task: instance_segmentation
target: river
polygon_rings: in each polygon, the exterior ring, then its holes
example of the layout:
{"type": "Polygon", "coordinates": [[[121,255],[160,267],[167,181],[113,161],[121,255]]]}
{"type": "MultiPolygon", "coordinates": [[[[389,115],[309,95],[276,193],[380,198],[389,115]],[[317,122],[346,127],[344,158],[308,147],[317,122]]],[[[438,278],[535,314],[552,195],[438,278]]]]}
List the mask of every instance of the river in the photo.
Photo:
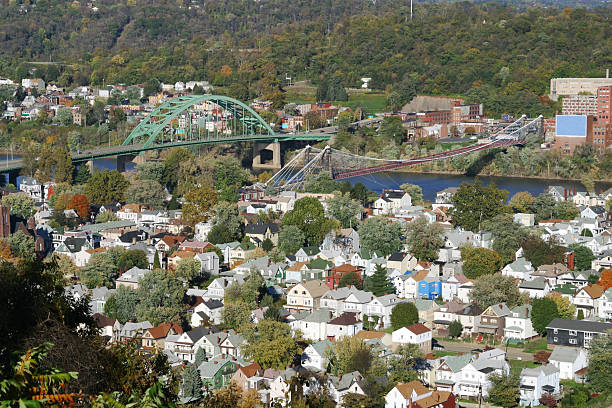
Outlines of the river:
{"type": "MultiPolygon", "coordinates": [[[[384,172],[375,174],[355,177],[348,179],[353,184],[359,182],[363,183],[367,189],[379,192],[383,189],[397,189],[401,184],[408,183],[419,185],[423,191],[424,200],[435,201],[436,193],[449,187],[457,187],[464,182],[473,183],[476,177],[461,175],[437,174],[410,173],[404,172],[384,172]]],[[[574,188],[578,191],[585,191],[584,186],[579,181],[552,180],[531,178],[478,176],[485,185],[494,182],[500,188],[509,192],[509,198],[517,192],[526,191],[533,195],[537,195],[544,192],[547,186],[558,185],[570,189],[574,188]]],[[[597,183],[596,188],[598,192],[612,187],[612,183],[597,183]]]]}

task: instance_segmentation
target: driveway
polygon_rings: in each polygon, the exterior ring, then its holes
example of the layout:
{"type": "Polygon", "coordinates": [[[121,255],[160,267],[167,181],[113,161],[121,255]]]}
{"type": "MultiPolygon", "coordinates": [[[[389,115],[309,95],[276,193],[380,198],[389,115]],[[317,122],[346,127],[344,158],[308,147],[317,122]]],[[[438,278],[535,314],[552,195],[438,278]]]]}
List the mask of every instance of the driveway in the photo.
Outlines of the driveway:
{"type": "MultiPolygon", "coordinates": [[[[485,346],[481,344],[477,343],[472,343],[454,342],[442,340],[438,340],[438,343],[444,347],[444,351],[448,351],[461,352],[465,353],[477,348],[484,350],[485,346]]],[[[526,353],[519,349],[512,347],[507,347],[507,360],[514,360],[521,359],[527,361],[533,361],[533,355],[529,353],[526,353]]],[[[506,349],[505,345],[496,346],[502,350],[506,349]]]]}

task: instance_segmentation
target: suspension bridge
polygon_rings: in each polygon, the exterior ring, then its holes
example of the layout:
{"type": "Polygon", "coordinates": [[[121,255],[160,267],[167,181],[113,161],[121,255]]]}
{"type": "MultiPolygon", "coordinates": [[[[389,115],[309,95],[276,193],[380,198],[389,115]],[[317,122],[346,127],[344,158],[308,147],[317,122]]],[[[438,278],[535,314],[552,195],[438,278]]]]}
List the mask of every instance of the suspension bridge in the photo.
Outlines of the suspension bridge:
{"type": "Polygon", "coordinates": [[[337,180],[395,170],[403,167],[437,161],[486,150],[524,144],[528,135],[543,132],[543,116],[530,120],[523,116],[501,130],[486,141],[457,149],[415,158],[398,160],[392,160],[361,156],[332,148],[329,145],[322,149],[317,149],[311,146],[307,146],[266,182],[266,186],[270,186],[280,191],[303,188],[305,183],[309,176],[326,172],[330,174],[333,179],[337,180]]]}

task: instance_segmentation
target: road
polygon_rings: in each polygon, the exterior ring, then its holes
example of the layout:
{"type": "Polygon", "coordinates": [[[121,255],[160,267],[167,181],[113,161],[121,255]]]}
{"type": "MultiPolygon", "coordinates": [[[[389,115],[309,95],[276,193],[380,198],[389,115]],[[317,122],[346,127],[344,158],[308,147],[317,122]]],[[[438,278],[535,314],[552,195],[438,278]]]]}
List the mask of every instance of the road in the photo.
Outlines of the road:
{"type": "MultiPolygon", "coordinates": [[[[471,343],[453,342],[441,340],[438,340],[438,343],[444,347],[444,351],[450,351],[468,353],[472,350],[476,348],[484,349],[484,345],[476,343],[471,343]]],[[[512,347],[507,347],[507,360],[516,360],[520,358],[525,361],[533,361],[533,355],[529,353],[524,352],[520,349],[512,347]]],[[[500,345],[499,348],[504,349],[506,348],[505,345],[500,345]]]]}

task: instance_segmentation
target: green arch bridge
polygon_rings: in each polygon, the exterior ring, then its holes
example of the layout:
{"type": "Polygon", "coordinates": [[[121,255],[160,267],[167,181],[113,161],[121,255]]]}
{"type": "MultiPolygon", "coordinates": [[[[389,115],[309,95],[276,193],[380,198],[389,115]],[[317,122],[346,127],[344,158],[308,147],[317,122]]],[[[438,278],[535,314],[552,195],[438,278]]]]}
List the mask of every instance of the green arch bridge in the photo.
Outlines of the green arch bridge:
{"type": "MultiPolygon", "coordinates": [[[[280,168],[280,151],[279,142],[288,141],[315,141],[328,140],[338,131],[335,126],[319,129],[313,132],[285,133],[275,132],[258,113],[241,101],[223,95],[187,95],[170,99],[156,108],[135,127],[121,145],[96,148],[72,154],[72,160],[74,164],[86,163],[96,159],[117,157],[118,169],[123,170],[126,162],[131,160],[141,152],[166,149],[182,146],[186,147],[191,146],[222,143],[255,142],[254,159],[254,166],[267,167],[261,161],[259,153],[263,150],[271,150],[274,156],[271,168],[280,168]],[[202,114],[196,115],[188,111],[195,106],[203,107],[202,114]]],[[[0,162],[0,173],[15,172],[23,167],[22,159],[0,162]]]]}

